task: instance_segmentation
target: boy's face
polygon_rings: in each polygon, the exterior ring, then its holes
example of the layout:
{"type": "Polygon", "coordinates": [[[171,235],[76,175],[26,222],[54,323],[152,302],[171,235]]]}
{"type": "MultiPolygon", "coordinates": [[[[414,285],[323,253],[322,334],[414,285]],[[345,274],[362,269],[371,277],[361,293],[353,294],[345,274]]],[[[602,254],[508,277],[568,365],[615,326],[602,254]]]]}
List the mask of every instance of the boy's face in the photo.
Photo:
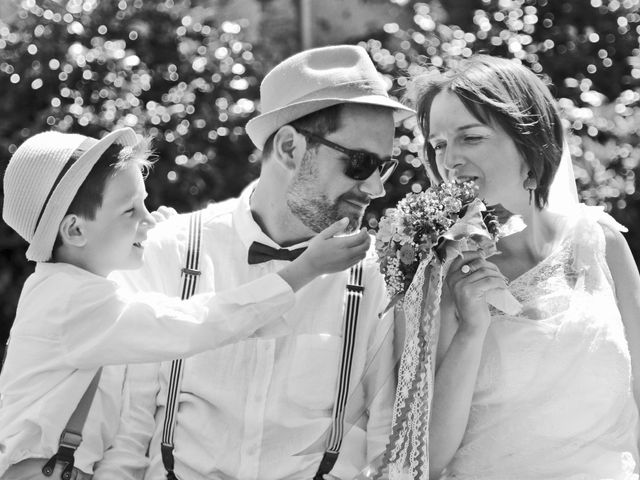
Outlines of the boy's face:
{"type": "Polygon", "coordinates": [[[83,250],[84,268],[98,275],[105,276],[115,270],[139,268],[142,264],[143,250],[142,242],[146,240],[148,230],[154,226],[155,222],[143,203],[147,195],[142,174],[138,166],[133,162],[129,166],[117,171],[115,175],[107,180],[103,196],[102,206],[98,209],[94,220],[84,220],[85,226],[86,243],[83,250]]]}

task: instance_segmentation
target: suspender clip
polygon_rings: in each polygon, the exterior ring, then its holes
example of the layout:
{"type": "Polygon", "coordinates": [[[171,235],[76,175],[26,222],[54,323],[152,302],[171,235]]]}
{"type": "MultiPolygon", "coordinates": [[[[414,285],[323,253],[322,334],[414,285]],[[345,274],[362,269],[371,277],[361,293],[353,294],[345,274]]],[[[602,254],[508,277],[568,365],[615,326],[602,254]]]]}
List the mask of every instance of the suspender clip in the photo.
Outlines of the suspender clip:
{"type": "Polygon", "coordinates": [[[161,452],[163,463],[165,467],[168,472],[173,472],[174,468],[173,445],[162,443],[161,446],[161,452]]]}
{"type": "Polygon", "coordinates": [[[182,274],[184,275],[188,275],[197,276],[201,275],[201,272],[198,270],[190,269],[185,267],[181,269],[182,274]]]}
{"type": "Polygon", "coordinates": [[[62,434],[60,439],[59,446],[68,448],[73,450],[77,449],[80,444],[82,440],[82,435],[71,431],[65,430],[62,434]]]}
{"type": "Polygon", "coordinates": [[[324,454],[316,474],[313,480],[324,480],[324,475],[329,473],[332,469],[336,462],[339,454],[339,452],[336,452],[327,450],[324,454]]]}
{"type": "Polygon", "coordinates": [[[51,476],[54,470],[57,459],[57,454],[54,454],[45,464],[42,469],[42,471],[43,475],[47,477],[51,476]]]}

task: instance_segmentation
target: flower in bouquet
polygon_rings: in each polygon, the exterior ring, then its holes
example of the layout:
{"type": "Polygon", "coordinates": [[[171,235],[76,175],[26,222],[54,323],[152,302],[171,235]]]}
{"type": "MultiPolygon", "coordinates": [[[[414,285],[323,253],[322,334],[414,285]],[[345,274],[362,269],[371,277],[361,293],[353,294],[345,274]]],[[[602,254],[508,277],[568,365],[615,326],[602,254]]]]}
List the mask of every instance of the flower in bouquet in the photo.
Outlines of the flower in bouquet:
{"type": "Polygon", "coordinates": [[[501,234],[501,227],[492,210],[486,207],[482,201],[477,198],[478,187],[472,182],[444,183],[431,187],[420,193],[410,193],[397,204],[396,208],[388,209],[385,215],[381,218],[376,236],[376,249],[379,257],[380,269],[384,276],[391,299],[391,306],[401,300],[411,283],[421,261],[431,255],[441,261],[460,253],[464,249],[481,249],[488,256],[496,252],[496,240],[501,234]]]}

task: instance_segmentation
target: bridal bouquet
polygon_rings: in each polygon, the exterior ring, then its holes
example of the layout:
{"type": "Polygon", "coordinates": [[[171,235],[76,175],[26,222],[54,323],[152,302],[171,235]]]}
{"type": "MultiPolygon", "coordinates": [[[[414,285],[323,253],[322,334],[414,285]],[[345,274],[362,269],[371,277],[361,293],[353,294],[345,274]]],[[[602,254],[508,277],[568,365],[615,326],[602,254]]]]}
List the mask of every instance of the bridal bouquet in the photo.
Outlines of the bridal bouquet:
{"type": "MultiPolygon", "coordinates": [[[[376,236],[376,248],[379,259],[381,272],[384,276],[391,299],[390,307],[401,301],[414,278],[419,265],[425,259],[436,259],[441,262],[454,258],[465,250],[481,250],[486,257],[496,253],[496,243],[499,237],[512,233],[522,227],[514,217],[504,225],[500,225],[496,216],[477,196],[477,186],[472,182],[458,183],[444,183],[431,187],[420,193],[410,193],[398,203],[396,208],[388,209],[385,216],[381,218],[376,236]]],[[[514,298],[504,292],[496,293],[488,298],[489,302],[507,313],[516,313],[519,307],[514,298]]]]}

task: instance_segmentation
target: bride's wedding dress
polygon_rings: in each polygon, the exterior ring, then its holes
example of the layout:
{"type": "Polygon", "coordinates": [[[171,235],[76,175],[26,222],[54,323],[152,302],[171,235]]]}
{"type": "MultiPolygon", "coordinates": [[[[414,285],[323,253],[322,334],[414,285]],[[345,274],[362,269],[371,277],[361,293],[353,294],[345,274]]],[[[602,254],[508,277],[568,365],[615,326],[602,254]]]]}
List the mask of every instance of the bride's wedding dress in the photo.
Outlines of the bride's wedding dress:
{"type": "MultiPolygon", "coordinates": [[[[492,321],[485,342],[468,425],[460,447],[443,475],[444,479],[637,479],[638,412],[632,392],[630,355],[616,301],[612,278],[605,260],[605,239],[602,225],[597,220],[608,222],[610,218],[593,207],[580,207],[568,218],[563,240],[548,258],[513,281],[509,288],[523,306],[522,312],[514,317],[492,309],[492,321]]],[[[428,423],[433,371],[433,357],[437,336],[437,311],[425,312],[432,325],[417,324],[410,318],[430,303],[415,288],[407,294],[406,308],[409,338],[401,366],[395,416],[395,445],[389,467],[390,479],[428,478],[428,447],[424,437],[428,423]],[[423,360],[416,358],[422,344],[423,360]],[[423,335],[414,335],[421,327],[423,335]]],[[[438,281],[432,272],[431,281],[438,281]]]]}

